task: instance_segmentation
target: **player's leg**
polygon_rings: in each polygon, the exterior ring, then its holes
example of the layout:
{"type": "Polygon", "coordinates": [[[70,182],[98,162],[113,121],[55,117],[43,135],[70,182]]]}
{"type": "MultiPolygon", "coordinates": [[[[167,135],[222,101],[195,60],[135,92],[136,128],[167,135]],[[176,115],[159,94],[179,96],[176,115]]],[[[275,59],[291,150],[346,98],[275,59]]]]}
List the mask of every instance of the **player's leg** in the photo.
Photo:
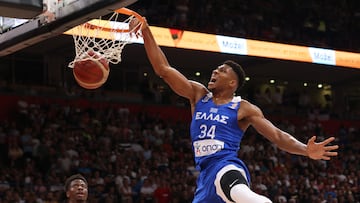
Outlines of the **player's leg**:
{"type": "Polygon", "coordinates": [[[243,169],[239,168],[234,165],[227,165],[218,172],[215,181],[216,192],[224,201],[228,203],[232,202],[241,203],[271,203],[271,200],[264,196],[258,194],[254,192],[249,188],[247,178],[246,180],[246,175],[243,169]]]}
{"type": "Polygon", "coordinates": [[[266,197],[262,195],[260,195],[252,191],[247,185],[243,184],[237,184],[232,187],[230,191],[230,195],[235,203],[272,203],[272,201],[266,197]]]}

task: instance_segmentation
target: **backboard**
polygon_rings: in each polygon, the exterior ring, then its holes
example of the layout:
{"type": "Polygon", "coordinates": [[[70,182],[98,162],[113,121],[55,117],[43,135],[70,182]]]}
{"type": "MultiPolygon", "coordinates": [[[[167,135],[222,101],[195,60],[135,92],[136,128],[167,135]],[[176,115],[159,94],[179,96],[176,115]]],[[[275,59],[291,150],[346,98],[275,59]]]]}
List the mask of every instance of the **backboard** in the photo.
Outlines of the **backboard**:
{"type": "Polygon", "coordinates": [[[33,0],[29,1],[19,0],[0,0],[0,14],[3,16],[14,18],[23,18],[30,19],[36,17],[36,16],[41,14],[43,10],[43,4],[44,6],[43,0],[33,0]]]}
{"type": "Polygon", "coordinates": [[[44,12],[32,19],[20,19],[16,18],[0,17],[0,56],[8,55],[17,51],[35,44],[47,39],[60,35],[71,28],[95,18],[99,18],[101,16],[106,15],[119,8],[128,6],[136,2],[138,0],[43,0],[45,6],[44,7],[44,12]]]}

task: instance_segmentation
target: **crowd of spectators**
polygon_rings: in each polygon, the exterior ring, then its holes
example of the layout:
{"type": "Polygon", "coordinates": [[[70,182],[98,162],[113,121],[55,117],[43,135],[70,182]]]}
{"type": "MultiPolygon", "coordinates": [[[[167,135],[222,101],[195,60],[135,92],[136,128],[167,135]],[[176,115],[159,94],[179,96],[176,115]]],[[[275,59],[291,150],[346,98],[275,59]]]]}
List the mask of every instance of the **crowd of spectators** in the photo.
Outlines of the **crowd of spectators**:
{"type": "MultiPolygon", "coordinates": [[[[67,177],[75,173],[82,173],[89,181],[89,202],[160,203],[182,203],[191,202],[196,184],[197,172],[194,167],[188,131],[189,123],[173,120],[166,120],[157,115],[152,115],[145,112],[132,112],[125,108],[80,108],[69,105],[34,105],[28,104],[25,110],[10,113],[15,117],[0,122],[0,203],[16,202],[61,203],[64,199],[64,182],[67,177]]],[[[358,51],[360,42],[357,34],[360,28],[360,1],[350,0],[340,0],[333,4],[327,1],[273,0],[267,1],[255,0],[251,1],[177,0],[140,0],[132,6],[147,18],[150,24],[169,27],[255,39],[333,48],[345,50],[358,51]]],[[[249,167],[252,177],[252,189],[269,197],[276,203],[291,202],[337,203],[360,202],[359,127],[354,127],[341,127],[335,135],[340,146],[339,156],[330,161],[316,161],[282,152],[251,129],[247,130],[239,155],[249,167]]],[[[291,133],[304,142],[313,135],[317,135],[321,139],[331,136],[318,123],[311,121],[296,125],[283,119],[276,124],[283,129],[291,133]]],[[[287,101],[277,96],[270,100],[282,103],[287,101]]]]}
{"type": "Polygon", "coordinates": [[[194,1],[184,0],[141,0],[130,6],[136,10],[147,18],[150,24],[160,26],[203,32],[227,35],[232,36],[286,43],[337,49],[359,52],[360,42],[358,35],[360,32],[360,3],[356,0],[342,0],[334,2],[324,1],[312,1],[290,0],[285,1],[277,0],[270,0],[266,1],[260,0],[245,1],[231,0],[218,1],[214,0],[198,0],[194,1]]]}
{"type": "MultiPolygon", "coordinates": [[[[54,103],[46,105],[38,105],[19,102],[19,109],[7,120],[0,123],[0,203],[17,202],[60,203],[64,198],[64,180],[70,175],[81,172],[89,181],[89,202],[164,203],[182,203],[191,202],[196,184],[197,172],[194,168],[193,159],[188,131],[189,123],[173,119],[163,119],[160,114],[152,115],[145,112],[132,112],[126,108],[111,107],[103,108],[81,108],[69,105],[61,105],[54,103]]],[[[360,198],[359,186],[360,182],[359,143],[359,129],[355,127],[341,127],[335,135],[337,138],[336,143],[340,145],[339,156],[330,161],[314,161],[307,158],[288,154],[279,150],[251,129],[247,130],[239,155],[247,164],[251,172],[252,188],[259,193],[269,196],[275,203],[290,202],[328,203],[333,202],[346,203],[359,202],[360,198]]],[[[324,132],[323,127],[312,120],[296,126],[290,122],[283,120],[275,124],[293,134],[302,141],[306,141],[310,136],[315,135],[320,139],[331,136],[324,132]]]]}

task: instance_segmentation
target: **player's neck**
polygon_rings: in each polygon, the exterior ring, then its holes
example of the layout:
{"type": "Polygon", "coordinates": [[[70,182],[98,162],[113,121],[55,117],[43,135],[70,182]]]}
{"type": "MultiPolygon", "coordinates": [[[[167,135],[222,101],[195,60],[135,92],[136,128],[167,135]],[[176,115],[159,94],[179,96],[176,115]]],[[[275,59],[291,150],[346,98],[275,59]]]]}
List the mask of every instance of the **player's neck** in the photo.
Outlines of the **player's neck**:
{"type": "Polygon", "coordinates": [[[229,95],[223,94],[213,94],[213,99],[214,103],[218,105],[220,104],[224,104],[230,102],[233,98],[233,94],[229,95]]]}

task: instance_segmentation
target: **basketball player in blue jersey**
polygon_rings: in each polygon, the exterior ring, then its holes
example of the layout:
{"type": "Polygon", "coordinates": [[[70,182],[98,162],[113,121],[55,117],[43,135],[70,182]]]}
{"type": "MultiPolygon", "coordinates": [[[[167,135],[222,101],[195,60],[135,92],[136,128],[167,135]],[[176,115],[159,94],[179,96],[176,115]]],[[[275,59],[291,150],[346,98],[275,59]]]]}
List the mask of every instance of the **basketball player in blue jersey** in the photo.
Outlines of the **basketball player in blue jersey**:
{"type": "Polygon", "coordinates": [[[238,152],[244,133],[249,126],[253,127],[262,135],[275,144],[279,148],[293,154],[306,156],[316,160],[322,159],[327,160],[336,155],[337,145],[327,145],[335,139],[329,138],[319,143],[315,142],[316,137],[312,137],[307,144],[302,143],[289,134],[276,127],[268,120],[264,116],[261,110],[256,106],[238,96],[234,96],[235,91],[243,85],[245,76],[241,66],[232,61],[226,61],[214,69],[207,87],[197,82],[189,80],[177,70],[169,65],[166,57],[156,42],[146,21],[142,23],[135,19],[130,22],[130,27],[141,29],[141,34],[143,38],[146,52],[156,74],[162,78],[171,88],[177,94],[188,99],[191,105],[192,119],[190,132],[196,167],[200,172],[197,182],[197,188],[194,196],[193,203],[221,203],[225,202],[248,203],[268,203],[272,201],[267,198],[250,190],[250,176],[247,167],[238,157],[238,152]]]}

